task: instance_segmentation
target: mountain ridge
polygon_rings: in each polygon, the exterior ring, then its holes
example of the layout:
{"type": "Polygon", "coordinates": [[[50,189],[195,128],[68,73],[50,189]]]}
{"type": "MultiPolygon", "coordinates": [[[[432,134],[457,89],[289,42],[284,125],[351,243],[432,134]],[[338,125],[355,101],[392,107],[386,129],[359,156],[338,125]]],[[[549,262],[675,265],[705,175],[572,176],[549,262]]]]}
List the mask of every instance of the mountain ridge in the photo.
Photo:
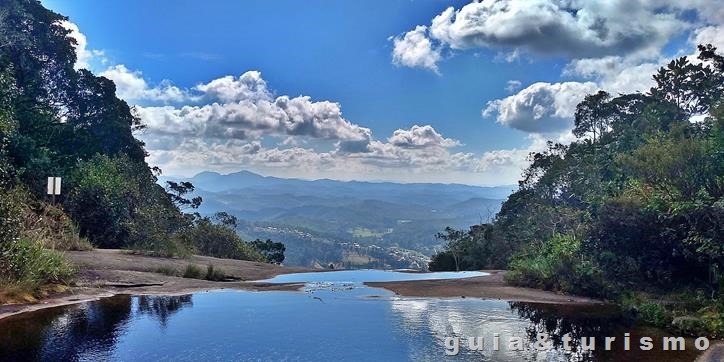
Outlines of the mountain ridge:
{"type": "Polygon", "coordinates": [[[197,212],[203,215],[211,215],[222,210],[236,216],[240,222],[237,231],[245,238],[269,238],[286,244],[289,265],[340,265],[346,267],[387,267],[404,268],[426,266],[425,256],[431,255],[441,244],[435,235],[448,227],[461,228],[487,221],[498,212],[503,201],[516,187],[511,185],[486,187],[460,184],[375,182],[365,181],[340,181],[328,179],[309,180],[263,176],[250,171],[244,170],[228,174],[206,171],[187,178],[162,177],[158,181],[190,181],[196,188],[195,193],[204,200],[197,212]],[[348,256],[353,254],[370,258],[350,258],[358,260],[374,260],[378,264],[351,265],[348,256]],[[414,260],[400,260],[401,255],[408,255],[405,249],[413,252],[414,260]]]}
{"type": "Polygon", "coordinates": [[[238,181],[254,182],[242,186],[243,189],[263,181],[276,183],[281,182],[289,182],[331,184],[378,186],[383,186],[396,185],[408,187],[435,187],[440,186],[447,187],[494,190],[506,190],[505,197],[517,188],[517,185],[507,185],[485,186],[456,183],[413,182],[376,181],[354,180],[337,180],[326,178],[316,179],[286,178],[274,176],[266,176],[247,170],[242,170],[225,174],[214,171],[202,171],[190,177],[174,176],[172,175],[159,177],[159,182],[184,180],[192,182],[198,188],[208,191],[217,192],[221,190],[234,190],[235,188],[223,187],[225,188],[210,187],[209,182],[219,181],[217,179],[233,179],[238,181]]]}

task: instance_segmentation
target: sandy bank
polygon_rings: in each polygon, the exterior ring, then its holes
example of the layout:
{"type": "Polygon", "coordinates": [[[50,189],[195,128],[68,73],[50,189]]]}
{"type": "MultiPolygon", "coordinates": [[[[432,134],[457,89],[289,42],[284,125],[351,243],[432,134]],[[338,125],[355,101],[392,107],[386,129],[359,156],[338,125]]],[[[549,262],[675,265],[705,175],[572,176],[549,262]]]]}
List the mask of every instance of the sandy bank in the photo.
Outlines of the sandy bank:
{"type": "Polygon", "coordinates": [[[280,274],[315,271],[309,268],[287,267],[263,263],[199,256],[194,256],[188,259],[166,258],[133,255],[117,250],[98,249],[91,251],[76,251],[66,252],[66,257],[75,264],[79,273],[68,291],[52,295],[38,303],[16,304],[0,306],[0,319],[21,313],[41,309],[90,301],[121,294],[138,295],[174,295],[221,289],[235,289],[256,291],[285,290],[296,290],[302,287],[301,283],[278,284],[260,283],[252,281],[270,278],[280,274]],[[159,269],[174,270],[180,273],[190,264],[198,265],[204,272],[207,265],[212,264],[215,268],[223,270],[225,274],[237,280],[226,282],[218,282],[169,276],[159,273],[159,269]]]}
{"type": "Polygon", "coordinates": [[[416,297],[467,297],[491,299],[498,299],[512,301],[559,304],[594,303],[604,303],[596,299],[559,294],[543,290],[510,286],[505,283],[504,278],[506,271],[498,270],[489,270],[490,275],[486,276],[461,279],[445,280],[427,280],[392,282],[369,282],[364,284],[374,287],[385,288],[403,296],[416,297]]]}

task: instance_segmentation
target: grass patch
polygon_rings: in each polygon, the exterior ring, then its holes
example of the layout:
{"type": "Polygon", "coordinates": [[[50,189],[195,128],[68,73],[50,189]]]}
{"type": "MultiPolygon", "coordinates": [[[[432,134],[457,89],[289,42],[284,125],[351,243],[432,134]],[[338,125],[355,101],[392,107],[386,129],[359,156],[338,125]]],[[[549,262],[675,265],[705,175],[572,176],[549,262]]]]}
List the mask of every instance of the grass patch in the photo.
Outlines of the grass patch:
{"type": "Polygon", "coordinates": [[[623,309],[632,312],[641,323],[675,331],[683,335],[694,336],[707,336],[713,338],[721,338],[724,334],[724,303],[720,296],[712,297],[700,292],[692,291],[681,291],[673,293],[656,295],[640,292],[628,293],[620,299],[619,303],[623,309]]]}
{"type": "Polygon", "coordinates": [[[0,261],[0,278],[4,279],[4,284],[33,285],[37,286],[49,283],[65,283],[71,278],[74,273],[74,269],[64,258],[62,254],[56,251],[46,249],[39,243],[23,238],[7,243],[0,251],[3,257],[0,261]]]}
{"type": "Polygon", "coordinates": [[[66,285],[58,284],[48,284],[40,286],[33,285],[12,283],[13,284],[5,284],[4,282],[0,282],[0,305],[11,304],[17,304],[36,303],[40,299],[45,298],[54,294],[67,292],[70,288],[66,285]]]}
{"type": "Polygon", "coordinates": [[[38,299],[53,293],[57,293],[59,289],[68,288],[61,284],[67,284],[74,274],[74,268],[66,261],[61,253],[44,248],[40,243],[23,238],[7,242],[0,247],[0,304],[17,303],[34,303],[38,299]]]}
{"type": "MultiPolygon", "coordinates": [[[[205,274],[199,266],[192,264],[188,264],[185,269],[183,275],[184,278],[198,279],[202,279],[212,281],[226,281],[228,278],[222,269],[216,268],[213,264],[209,264],[206,269],[205,274]]],[[[160,268],[158,272],[164,274],[164,272],[170,272],[170,270],[166,270],[165,269],[163,273],[160,268]]]]}
{"type": "Polygon", "coordinates": [[[226,276],[224,272],[220,269],[214,268],[213,264],[209,264],[207,267],[207,270],[205,278],[206,280],[215,281],[222,281],[226,280],[226,276]]]}
{"type": "Polygon", "coordinates": [[[78,227],[63,210],[61,206],[34,199],[25,191],[19,191],[25,200],[22,204],[19,210],[20,232],[21,237],[40,244],[47,249],[58,250],[93,250],[91,243],[87,239],[80,236],[78,227]]]}
{"type": "Polygon", "coordinates": [[[162,274],[164,275],[177,277],[179,276],[179,272],[174,268],[167,266],[162,266],[156,270],[156,273],[162,274]]]}
{"type": "Polygon", "coordinates": [[[202,279],[203,273],[200,267],[197,266],[193,264],[188,264],[184,271],[183,276],[183,278],[200,279],[202,279]]]}

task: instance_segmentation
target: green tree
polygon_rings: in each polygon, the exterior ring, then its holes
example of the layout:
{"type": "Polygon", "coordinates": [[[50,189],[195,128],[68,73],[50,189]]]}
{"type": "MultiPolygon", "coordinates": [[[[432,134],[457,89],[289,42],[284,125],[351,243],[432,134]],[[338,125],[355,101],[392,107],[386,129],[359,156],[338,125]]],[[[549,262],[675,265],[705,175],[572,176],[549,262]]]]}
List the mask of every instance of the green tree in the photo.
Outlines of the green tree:
{"type": "Polygon", "coordinates": [[[190,199],[186,196],[194,192],[195,188],[192,183],[186,181],[178,183],[173,181],[167,181],[167,192],[172,201],[178,208],[183,209],[189,208],[196,209],[200,206],[203,200],[202,197],[198,196],[190,199]]]}
{"type": "Polygon", "coordinates": [[[274,242],[268,238],[266,241],[261,241],[260,239],[256,239],[249,244],[262,254],[267,262],[277,264],[281,264],[285,258],[284,253],[286,249],[285,245],[280,242],[274,242]]]}
{"type": "Polygon", "coordinates": [[[183,233],[182,237],[187,245],[191,245],[199,254],[223,258],[258,261],[266,261],[266,258],[255,248],[242,240],[233,229],[221,224],[215,224],[208,218],[199,218],[194,223],[193,227],[183,233]]]}

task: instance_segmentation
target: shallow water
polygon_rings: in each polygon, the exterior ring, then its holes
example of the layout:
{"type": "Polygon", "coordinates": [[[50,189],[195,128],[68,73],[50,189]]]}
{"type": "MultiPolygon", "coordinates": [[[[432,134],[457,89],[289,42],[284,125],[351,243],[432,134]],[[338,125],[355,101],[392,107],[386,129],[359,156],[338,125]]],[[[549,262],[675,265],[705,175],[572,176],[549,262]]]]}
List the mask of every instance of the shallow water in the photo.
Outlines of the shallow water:
{"type": "Polygon", "coordinates": [[[284,283],[317,282],[379,282],[402,281],[425,280],[452,279],[457,279],[489,275],[489,273],[474,271],[450,272],[432,272],[428,273],[392,271],[368,269],[362,270],[350,270],[318,272],[283,274],[270,279],[262,280],[259,282],[284,283]]]}
{"type": "MultiPolygon", "coordinates": [[[[562,307],[479,299],[401,298],[386,290],[366,287],[360,284],[365,281],[394,280],[388,278],[420,278],[423,274],[358,271],[353,273],[341,271],[287,276],[272,279],[279,282],[308,281],[303,292],[278,292],[221,291],[181,296],[119,296],[98,301],[28,313],[0,321],[0,360],[96,361],[101,360],[135,361],[168,360],[337,360],[402,361],[411,360],[438,361],[444,359],[510,361],[528,360],[557,361],[594,359],[599,360],[693,360],[693,354],[652,351],[644,352],[597,351],[593,353],[565,352],[557,342],[555,350],[540,352],[530,349],[537,333],[546,332],[557,338],[567,333],[573,336],[618,336],[629,330],[635,340],[641,334],[657,336],[659,332],[628,326],[625,318],[615,311],[604,307],[562,307]],[[462,345],[458,357],[445,356],[445,336],[482,336],[486,344],[483,351],[470,351],[462,345]],[[525,339],[526,351],[508,351],[507,340],[512,335],[525,339]],[[500,333],[502,350],[492,351],[492,333],[500,333]]],[[[455,274],[446,276],[468,277],[472,274],[455,274]]]]}

